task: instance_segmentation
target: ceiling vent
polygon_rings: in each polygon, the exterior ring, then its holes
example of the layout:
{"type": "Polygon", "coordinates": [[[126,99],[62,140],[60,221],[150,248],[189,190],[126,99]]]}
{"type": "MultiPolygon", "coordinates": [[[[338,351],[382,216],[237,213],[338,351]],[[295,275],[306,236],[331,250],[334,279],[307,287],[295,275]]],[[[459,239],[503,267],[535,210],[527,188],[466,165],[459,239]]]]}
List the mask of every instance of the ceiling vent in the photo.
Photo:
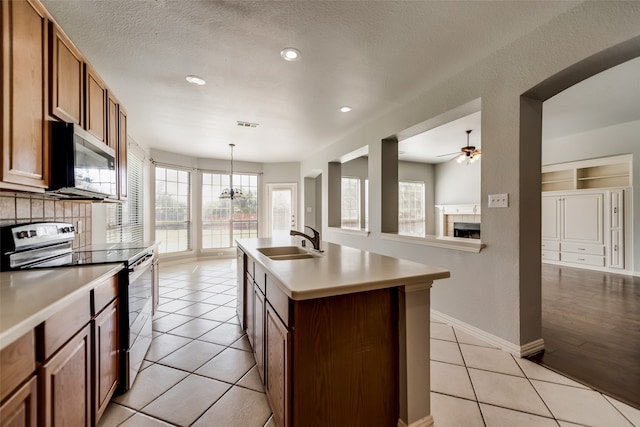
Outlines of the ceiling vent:
{"type": "Polygon", "coordinates": [[[237,126],[242,127],[255,128],[260,124],[256,123],[241,121],[237,121],[237,126]]]}

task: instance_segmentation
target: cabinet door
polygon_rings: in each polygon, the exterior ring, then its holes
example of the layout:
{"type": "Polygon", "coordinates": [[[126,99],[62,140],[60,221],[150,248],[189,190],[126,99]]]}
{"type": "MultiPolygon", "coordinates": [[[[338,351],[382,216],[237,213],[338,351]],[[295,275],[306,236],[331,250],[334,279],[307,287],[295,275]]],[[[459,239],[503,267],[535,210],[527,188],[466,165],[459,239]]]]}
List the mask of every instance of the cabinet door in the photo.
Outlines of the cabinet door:
{"type": "Polygon", "coordinates": [[[91,425],[91,395],[90,391],[91,367],[90,324],[86,326],[77,334],[40,368],[41,391],[43,395],[43,427],[71,426],[80,427],[91,425]]]}
{"type": "Polygon", "coordinates": [[[563,197],[563,211],[562,232],[563,240],[569,242],[599,244],[604,244],[603,236],[604,232],[603,209],[603,193],[591,193],[583,194],[567,195],[563,197]]]}
{"type": "Polygon", "coordinates": [[[543,196],[541,204],[541,220],[542,240],[554,240],[552,241],[560,240],[560,197],[556,196],[543,196]]]}
{"type": "Polygon", "coordinates": [[[82,126],[84,89],[83,85],[83,61],[81,53],[65,35],[57,25],[50,23],[51,43],[51,66],[50,85],[51,89],[50,102],[50,114],[66,122],[72,122],[82,126]]]}
{"type": "Polygon", "coordinates": [[[0,407],[0,427],[33,427],[37,426],[37,378],[34,376],[8,398],[0,407]]]}
{"type": "Polygon", "coordinates": [[[119,322],[118,299],[116,298],[113,302],[102,311],[95,319],[94,351],[95,357],[94,385],[96,398],[94,410],[96,415],[96,421],[99,420],[115,390],[119,383],[120,375],[119,363],[120,359],[119,344],[119,322]]]}
{"type": "Polygon", "coordinates": [[[38,2],[20,1],[1,1],[0,6],[1,10],[2,43],[0,48],[2,56],[1,81],[2,113],[0,117],[2,159],[0,184],[2,188],[43,192],[49,182],[49,127],[46,121],[47,114],[48,80],[47,74],[48,64],[48,50],[47,17],[45,9],[38,2]]]}
{"type": "Polygon", "coordinates": [[[608,251],[608,267],[622,269],[624,269],[624,260],[625,256],[624,245],[624,192],[621,188],[620,190],[612,190],[610,193],[610,229],[608,251]]]}
{"type": "Polygon", "coordinates": [[[127,157],[127,114],[121,104],[118,109],[119,117],[119,131],[117,155],[118,161],[118,191],[119,199],[122,200],[126,199],[128,195],[128,180],[127,157]]]}
{"type": "Polygon", "coordinates": [[[246,327],[247,337],[249,341],[252,348],[255,348],[255,305],[254,288],[253,279],[247,275],[245,285],[245,291],[246,299],[244,309],[245,309],[246,327]]]}
{"type": "Polygon", "coordinates": [[[118,102],[111,92],[107,92],[107,145],[111,148],[117,153],[118,147],[118,141],[119,133],[118,122],[119,118],[118,107],[118,102]]]}
{"type": "Polygon", "coordinates": [[[264,364],[264,342],[265,336],[264,331],[265,301],[265,297],[259,287],[255,284],[254,289],[254,336],[253,350],[255,354],[256,362],[259,373],[264,382],[265,377],[264,364]]]}
{"type": "Polygon", "coordinates": [[[289,426],[289,405],[290,401],[289,390],[289,361],[290,355],[289,332],[285,326],[280,320],[271,306],[267,303],[266,313],[266,393],[272,408],[274,419],[278,426],[285,427],[289,426]]]}
{"type": "Polygon", "coordinates": [[[93,135],[99,140],[106,143],[106,118],[107,114],[106,110],[107,102],[106,103],[107,93],[106,86],[99,76],[91,66],[87,64],[85,66],[86,120],[85,127],[87,131],[93,135]]]}
{"type": "Polygon", "coordinates": [[[608,267],[622,269],[624,268],[624,241],[623,234],[621,230],[616,229],[610,231],[610,243],[608,249],[608,267]]]}

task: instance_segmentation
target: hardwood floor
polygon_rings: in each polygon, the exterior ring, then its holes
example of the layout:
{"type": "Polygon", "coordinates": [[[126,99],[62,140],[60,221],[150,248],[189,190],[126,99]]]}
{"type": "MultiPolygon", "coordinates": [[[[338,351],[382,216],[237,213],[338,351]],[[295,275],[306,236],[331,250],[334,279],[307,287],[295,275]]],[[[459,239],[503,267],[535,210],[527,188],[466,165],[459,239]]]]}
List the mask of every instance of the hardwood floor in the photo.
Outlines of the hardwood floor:
{"type": "Polygon", "coordinates": [[[588,270],[546,264],[542,264],[542,336],[545,342],[545,352],[529,357],[534,361],[573,378],[602,392],[640,409],[640,278],[588,270]]]}

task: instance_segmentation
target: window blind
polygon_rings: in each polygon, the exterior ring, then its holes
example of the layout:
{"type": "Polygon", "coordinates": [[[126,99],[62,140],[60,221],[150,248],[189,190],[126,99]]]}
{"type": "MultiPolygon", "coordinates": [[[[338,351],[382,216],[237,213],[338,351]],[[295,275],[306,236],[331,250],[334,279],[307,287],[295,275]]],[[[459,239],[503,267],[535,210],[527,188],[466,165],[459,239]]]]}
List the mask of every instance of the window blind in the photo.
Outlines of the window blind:
{"type": "Polygon", "coordinates": [[[107,205],[107,234],[106,238],[108,243],[131,242],[143,241],[144,235],[143,196],[144,180],[144,171],[145,153],[135,144],[129,144],[127,157],[128,167],[128,198],[124,203],[107,205]]]}

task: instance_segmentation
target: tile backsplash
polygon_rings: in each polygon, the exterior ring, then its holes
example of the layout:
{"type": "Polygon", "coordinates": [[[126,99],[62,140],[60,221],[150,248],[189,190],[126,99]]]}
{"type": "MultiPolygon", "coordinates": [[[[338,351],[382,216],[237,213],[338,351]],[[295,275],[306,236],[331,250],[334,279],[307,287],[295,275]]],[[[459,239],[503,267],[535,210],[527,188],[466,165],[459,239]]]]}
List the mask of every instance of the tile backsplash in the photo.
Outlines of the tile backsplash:
{"type": "Polygon", "coordinates": [[[34,195],[30,196],[17,193],[0,193],[0,226],[47,221],[56,221],[70,223],[76,227],[76,236],[73,242],[74,250],[91,244],[91,213],[92,205],[88,202],[50,199],[44,196],[34,195]]]}

